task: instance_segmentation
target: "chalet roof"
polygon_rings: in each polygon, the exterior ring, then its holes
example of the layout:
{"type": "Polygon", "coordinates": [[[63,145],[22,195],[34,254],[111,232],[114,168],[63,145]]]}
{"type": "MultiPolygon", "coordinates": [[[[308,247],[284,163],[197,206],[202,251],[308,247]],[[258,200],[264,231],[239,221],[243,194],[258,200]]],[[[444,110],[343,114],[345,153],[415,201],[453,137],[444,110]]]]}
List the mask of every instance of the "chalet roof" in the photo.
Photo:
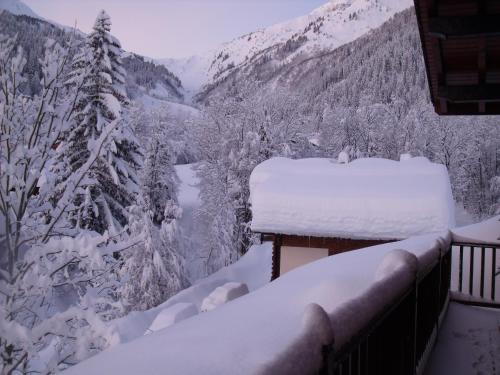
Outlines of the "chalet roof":
{"type": "Polygon", "coordinates": [[[500,114],[500,0],[414,0],[420,31],[432,101],[438,114],[445,115],[467,115],[500,114]]]}
{"type": "Polygon", "coordinates": [[[340,164],[330,159],[312,159],[292,160],[284,158],[273,158],[257,166],[251,176],[250,183],[252,212],[253,216],[251,226],[253,231],[263,233],[275,233],[304,236],[333,237],[356,239],[377,239],[381,240],[402,239],[415,235],[446,230],[454,226],[454,205],[448,173],[443,165],[431,163],[425,158],[413,158],[399,162],[385,159],[359,159],[347,164],[340,164]]]}

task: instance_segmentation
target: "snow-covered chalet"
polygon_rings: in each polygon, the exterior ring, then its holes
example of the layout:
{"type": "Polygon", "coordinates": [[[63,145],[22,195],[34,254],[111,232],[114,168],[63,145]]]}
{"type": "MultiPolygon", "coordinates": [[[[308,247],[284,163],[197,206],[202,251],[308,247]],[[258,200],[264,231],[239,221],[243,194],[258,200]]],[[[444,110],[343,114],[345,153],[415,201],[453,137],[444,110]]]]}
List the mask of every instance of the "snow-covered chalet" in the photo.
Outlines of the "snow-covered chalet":
{"type": "Polygon", "coordinates": [[[310,159],[294,160],[283,158],[275,158],[265,161],[254,169],[250,181],[252,216],[252,231],[273,242],[273,279],[297,267],[328,256],[423,234],[446,231],[454,226],[454,204],[448,172],[445,166],[433,163],[422,157],[405,156],[399,161],[373,158],[356,160],[349,163],[341,163],[331,159],[310,159]]]}

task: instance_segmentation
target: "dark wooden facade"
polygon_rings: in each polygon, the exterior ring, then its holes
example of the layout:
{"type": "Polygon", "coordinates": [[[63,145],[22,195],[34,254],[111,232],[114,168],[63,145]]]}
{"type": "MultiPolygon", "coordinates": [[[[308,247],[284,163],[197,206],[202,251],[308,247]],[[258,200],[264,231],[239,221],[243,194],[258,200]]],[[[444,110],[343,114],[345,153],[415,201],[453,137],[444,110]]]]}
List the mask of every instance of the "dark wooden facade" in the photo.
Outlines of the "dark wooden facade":
{"type": "Polygon", "coordinates": [[[337,238],[316,237],[308,236],[300,236],[275,234],[276,235],[264,235],[262,240],[273,241],[272,272],[272,280],[273,280],[280,276],[281,250],[282,246],[328,249],[328,254],[329,256],[359,249],[391,242],[395,242],[388,240],[361,240],[337,238]]]}
{"type": "Polygon", "coordinates": [[[418,21],[432,100],[437,113],[441,115],[500,115],[500,0],[414,0],[418,21]]]}

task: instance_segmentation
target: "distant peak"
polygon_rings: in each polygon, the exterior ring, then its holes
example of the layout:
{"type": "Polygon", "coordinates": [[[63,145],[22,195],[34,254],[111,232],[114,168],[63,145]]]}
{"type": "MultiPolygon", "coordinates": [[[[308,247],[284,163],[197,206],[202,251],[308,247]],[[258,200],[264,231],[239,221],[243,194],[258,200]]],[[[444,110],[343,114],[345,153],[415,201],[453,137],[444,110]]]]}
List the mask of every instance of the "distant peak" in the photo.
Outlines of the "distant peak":
{"type": "Polygon", "coordinates": [[[21,1],[19,0],[0,0],[0,8],[1,10],[5,10],[15,15],[24,15],[29,16],[35,18],[40,18],[33,10],[21,1]]]}

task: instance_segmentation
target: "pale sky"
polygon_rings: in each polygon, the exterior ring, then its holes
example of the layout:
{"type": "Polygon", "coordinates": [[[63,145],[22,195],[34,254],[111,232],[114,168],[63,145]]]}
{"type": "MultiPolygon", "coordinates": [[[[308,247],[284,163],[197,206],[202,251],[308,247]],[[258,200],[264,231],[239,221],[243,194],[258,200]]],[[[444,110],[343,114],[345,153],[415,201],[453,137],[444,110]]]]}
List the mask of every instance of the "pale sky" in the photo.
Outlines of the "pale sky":
{"type": "Polygon", "coordinates": [[[121,42],[124,49],[154,58],[184,57],[209,50],[226,41],[255,30],[308,13],[329,0],[22,0],[40,16],[64,25],[73,26],[77,21],[77,27],[86,33],[90,30],[99,10],[105,9],[112,18],[112,32],[121,42]]]}

